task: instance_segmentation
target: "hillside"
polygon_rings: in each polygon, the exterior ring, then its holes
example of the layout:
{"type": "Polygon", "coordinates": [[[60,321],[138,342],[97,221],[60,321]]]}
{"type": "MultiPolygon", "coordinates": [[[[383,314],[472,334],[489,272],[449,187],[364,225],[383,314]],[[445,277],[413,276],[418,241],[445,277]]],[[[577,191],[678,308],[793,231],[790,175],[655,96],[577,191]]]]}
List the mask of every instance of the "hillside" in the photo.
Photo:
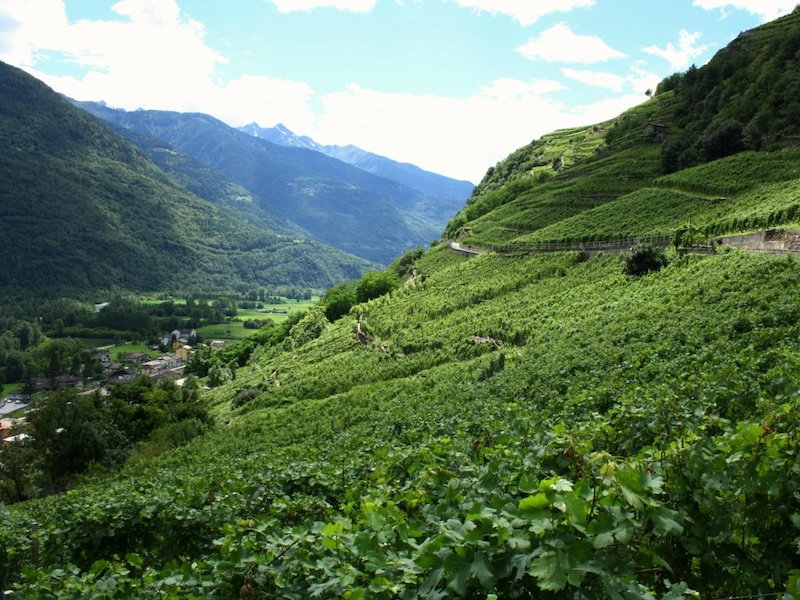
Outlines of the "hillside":
{"type": "MultiPolygon", "coordinates": [[[[68,103],[43,84],[19,70],[2,63],[0,70],[0,203],[0,236],[3,240],[3,267],[0,273],[0,286],[34,294],[87,293],[115,288],[140,291],[228,289],[249,282],[322,288],[359,275],[370,263],[315,242],[301,240],[296,230],[276,219],[276,231],[266,228],[271,218],[261,210],[249,220],[243,218],[227,193],[214,204],[189,192],[150,161],[144,153],[96,119],[68,103]]],[[[241,203],[252,202],[242,196],[241,203]]]]}
{"type": "Polygon", "coordinates": [[[441,234],[442,222],[433,223],[414,208],[426,200],[421,192],[359,169],[310,149],[282,147],[234,129],[207,115],[174,113],[163,111],[125,111],[112,109],[96,103],[82,102],[76,104],[97,116],[126,130],[160,139],[173,148],[214,169],[252,194],[263,208],[284,217],[322,241],[344,251],[384,265],[408,249],[426,245],[441,234]]]}
{"type": "Polygon", "coordinates": [[[323,145],[306,136],[298,136],[281,124],[271,128],[263,128],[253,123],[239,129],[249,134],[283,146],[306,148],[317,151],[373,174],[399,183],[424,194],[414,207],[414,211],[430,220],[442,229],[448,220],[463,207],[464,201],[471,193],[474,187],[472,183],[453,179],[424,170],[412,164],[402,163],[361,149],[352,145],[345,146],[323,145]]]}
{"type": "MultiPolygon", "coordinates": [[[[798,229],[800,210],[800,150],[792,147],[791,123],[782,125],[781,139],[760,152],[745,149],[716,159],[698,156],[688,167],[668,172],[661,158],[670,138],[646,134],[647,123],[671,124],[691,83],[669,89],[610,122],[549,134],[494,166],[448,229],[450,239],[423,253],[405,255],[391,267],[405,282],[389,293],[355,305],[341,318],[328,324],[321,306],[278,336],[265,337],[233,380],[208,390],[206,396],[218,428],[171,453],[131,463],[118,475],[97,473],[66,494],[15,505],[0,513],[0,583],[21,598],[309,598],[588,598],[643,599],[800,598],[800,411],[800,264],[796,255],[751,253],[712,243],[716,235],[774,227],[798,229]],[[632,253],[539,252],[539,242],[611,239],[654,233],[673,236],[666,263],[646,274],[625,275],[632,253]],[[489,251],[469,259],[451,250],[446,242],[458,239],[489,251]]],[[[800,28],[799,12],[748,33],[747,40],[787,39],[800,28]]],[[[717,55],[746,69],[762,46],[738,44],[717,55]]],[[[717,68],[716,58],[696,75],[717,68]]]]}

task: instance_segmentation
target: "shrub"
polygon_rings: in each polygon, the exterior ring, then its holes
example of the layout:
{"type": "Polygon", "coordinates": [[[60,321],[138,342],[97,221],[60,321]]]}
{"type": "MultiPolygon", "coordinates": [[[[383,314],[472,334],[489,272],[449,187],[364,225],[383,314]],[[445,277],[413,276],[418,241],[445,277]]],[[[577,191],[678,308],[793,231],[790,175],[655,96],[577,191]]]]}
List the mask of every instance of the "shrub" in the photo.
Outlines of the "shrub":
{"type": "Polygon", "coordinates": [[[659,270],[668,264],[666,256],[663,250],[649,245],[642,245],[632,248],[630,253],[625,255],[623,271],[626,275],[633,276],[640,276],[655,271],[659,270]]]}
{"type": "Polygon", "coordinates": [[[258,396],[262,392],[257,388],[248,388],[238,392],[232,401],[232,408],[237,408],[251,401],[258,396]]]}
{"type": "Polygon", "coordinates": [[[328,320],[332,322],[348,314],[351,308],[356,302],[356,293],[355,284],[351,283],[341,283],[328,290],[320,301],[320,305],[325,307],[325,314],[328,320]]]}
{"type": "Polygon", "coordinates": [[[356,302],[362,303],[386,294],[398,287],[400,283],[398,279],[392,272],[386,271],[373,271],[365,273],[356,285],[356,302]]]}

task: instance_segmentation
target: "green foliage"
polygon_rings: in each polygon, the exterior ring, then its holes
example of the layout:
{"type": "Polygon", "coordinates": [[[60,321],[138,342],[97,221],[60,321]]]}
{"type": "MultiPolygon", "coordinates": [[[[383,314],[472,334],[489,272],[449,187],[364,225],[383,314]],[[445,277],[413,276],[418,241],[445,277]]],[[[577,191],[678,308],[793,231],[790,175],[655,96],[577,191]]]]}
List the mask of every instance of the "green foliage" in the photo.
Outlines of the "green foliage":
{"type": "Polygon", "coordinates": [[[627,275],[632,276],[641,276],[659,270],[667,265],[668,261],[665,252],[658,248],[648,245],[640,245],[631,249],[630,253],[625,255],[624,260],[623,272],[627,275]]]}
{"type": "Polygon", "coordinates": [[[267,228],[268,216],[242,214],[235,202],[197,197],[168,177],[135,146],[22,71],[0,63],[0,145],[4,150],[0,155],[0,236],[4,240],[5,262],[0,277],[0,287],[6,292],[20,289],[32,294],[73,296],[116,289],[139,291],[230,289],[233,285],[296,285],[322,289],[344,279],[355,278],[372,264],[320,243],[298,239],[297,228],[279,226],[280,233],[267,228]]]}
{"type": "Polygon", "coordinates": [[[392,271],[371,271],[364,273],[361,279],[356,282],[355,291],[355,298],[358,303],[362,303],[382,296],[387,294],[398,287],[400,283],[396,275],[392,271]]]}
{"type": "Polygon", "coordinates": [[[325,314],[329,321],[333,322],[347,314],[356,302],[356,283],[346,282],[336,285],[327,291],[320,301],[320,305],[325,307],[325,314]]]}
{"type": "Polygon", "coordinates": [[[317,337],[283,352],[279,346],[262,345],[233,381],[209,392],[213,402],[241,399],[229,427],[177,447],[159,459],[132,463],[124,477],[14,508],[0,524],[7,584],[22,597],[66,597],[79,592],[121,597],[231,597],[246,583],[264,597],[335,597],[362,593],[367,597],[556,595],[683,597],[691,590],[708,597],[781,592],[796,559],[790,516],[797,513],[796,374],[800,359],[794,344],[800,322],[792,294],[800,273],[796,261],[731,253],[699,259],[683,259],[645,279],[624,278],[619,257],[579,261],[574,255],[450,257],[439,251],[417,261],[424,279],[366,304],[362,321],[376,339],[374,348],[362,346],[352,336],[353,319],[344,318],[329,326],[319,310],[292,324],[290,337],[316,322],[327,324],[317,337]],[[34,535],[20,535],[34,519],[40,524],[34,535]],[[30,562],[34,543],[39,549],[39,569],[30,562]],[[498,345],[473,341],[477,336],[494,339],[498,345]]]}
{"type": "MultiPolygon", "coordinates": [[[[800,568],[800,447],[797,426],[800,409],[800,312],[796,297],[800,268],[796,258],[731,250],[678,257],[646,277],[625,277],[623,255],[572,253],[488,252],[468,259],[439,245],[413,260],[416,277],[329,323],[321,307],[253,335],[244,361],[218,360],[236,376],[205,394],[222,426],[153,459],[131,461],[119,476],[92,481],[69,493],[14,505],[0,515],[0,582],[21,598],[227,598],[243,596],[295,598],[688,598],[777,597],[797,591],[800,568]]],[[[642,137],[641,122],[660,122],[683,88],[706,79],[708,71],[689,69],[642,107],[596,131],[564,133],[576,151],[602,139],[607,146],[572,160],[565,150],[560,172],[541,182],[531,161],[538,146],[515,156],[513,169],[495,168],[456,222],[465,243],[494,247],[524,243],[690,232],[692,237],[800,222],[798,151],[741,153],[660,177],[661,141],[642,137]]],[[[776,34],[766,48],[793,57],[779,22],[758,31],[776,34]]],[[[748,120],[725,112],[712,85],[704,91],[724,119],[748,120]]]]}
{"type": "Polygon", "coordinates": [[[309,311],[293,325],[289,331],[288,339],[291,341],[293,347],[302,346],[317,338],[324,332],[328,325],[324,309],[320,308],[309,311]]]}
{"type": "Polygon", "coordinates": [[[745,148],[743,141],[743,129],[741,123],[735,120],[729,119],[714,122],[708,127],[699,141],[700,147],[705,157],[706,161],[711,161],[738,153],[745,148]]]}

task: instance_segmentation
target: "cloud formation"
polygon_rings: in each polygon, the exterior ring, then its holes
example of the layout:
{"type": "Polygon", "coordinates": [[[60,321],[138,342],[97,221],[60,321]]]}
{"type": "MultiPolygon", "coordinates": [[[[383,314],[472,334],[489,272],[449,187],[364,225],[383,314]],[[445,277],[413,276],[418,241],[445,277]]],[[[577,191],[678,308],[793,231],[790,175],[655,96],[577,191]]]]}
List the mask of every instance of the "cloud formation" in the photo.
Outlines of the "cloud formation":
{"type": "MultiPolygon", "coordinates": [[[[523,68],[509,69],[501,61],[459,89],[460,93],[425,94],[402,91],[408,83],[399,74],[384,85],[359,80],[359,70],[342,70],[343,75],[321,84],[286,71],[278,78],[267,60],[228,64],[227,46],[212,47],[205,26],[180,8],[193,5],[191,0],[119,0],[97,12],[103,18],[70,21],[63,0],[0,0],[0,60],[22,67],[58,91],[78,100],[103,100],[115,107],[133,110],[140,108],[208,113],[235,127],[255,121],[267,128],[281,122],[294,131],[327,144],[350,144],[450,176],[477,181],[486,169],[514,149],[551,130],[606,120],[644,100],[644,90],[655,88],[661,78],[644,61],[618,60],[599,70],[579,66],[628,57],[597,36],[579,35],[564,22],[548,29],[516,49],[519,55],[539,63],[530,64],[518,57],[512,60],[523,68]]],[[[557,4],[526,0],[405,0],[434,9],[446,8],[446,1],[479,12],[505,15],[527,25],[547,14],[592,6],[596,0],[572,0],[557,4]]],[[[647,47],[645,51],[668,60],[673,69],[683,68],[705,48],[698,43],[699,35],[683,32],[677,45],[647,47]]],[[[310,10],[321,7],[358,12],[373,9],[379,0],[258,0],[271,3],[279,10],[310,10]]],[[[486,13],[480,22],[524,33],[511,19],[492,20],[486,13]]],[[[520,41],[518,37],[504,50],[509,55],[520,41]]],[[[479,19],[462,12],[470,27],[479,19]]],[[[400,52],[395,54],[398,67],[406,67],[400,52]]]]}
{"type": "Polygon", "coordinates": [[[604,72],[588,70],[579,70],[568,68],[564,68],[560,70],[564,76],[587,85],[598,86],[616,92],[622,92],[626,82],[626,78],[615,74],[604,72]]]}
{"type": "Polygon", "coordinates": [[[524,26],[532,25],[545,15],[558,12],[568,12],[578,8],[586,8],[594,5],[597,0],[563,0],[559,2],[544,2],[532,0],[453,0],[460,6],[474,9],[478,12],[487,12],[491,14],[504,14],[511,17],[524,26]]]}
{"type": "Polygon", "coordinates": [[[662,49],[654,45],[643,48],[644,52],[660,57],[668,61],[673,70],[681,70],[689,66],[693,59],[703,54],[707,49],[708,45],[695,45],[702,35],[698,32],[691,33],[685,30],[681,30],[679,34],[679,42],[677,48],[673,43],[668,43],[666,47],[662,49]]]}
{"type": "Polygon", "coordinates": [[[530,60],[543,60],[549,62],[557,62],[591,64],[606,61],[610,59],[622,58],[626,55],[612,48],[599,37],[577,35],[564,22],[544,31],[538,36],[515,50],[530,60]]]}
{"type": "Polygon", "coordinates": [[[307,12],[317,8],[333,8],[345,11],[360,13],[366,13],[372,11],[378,0],[269,0],[280,12],[285,13],[297,11],[307,12]]]}
{"type": "Polygon", "coordinates": [[[744,10],[760,17],[766,22],[790,13],[798,5],[797,0],[694,0],[693,5],[708,10],[720,9],[721,10],[728,8],[744,10]]]}

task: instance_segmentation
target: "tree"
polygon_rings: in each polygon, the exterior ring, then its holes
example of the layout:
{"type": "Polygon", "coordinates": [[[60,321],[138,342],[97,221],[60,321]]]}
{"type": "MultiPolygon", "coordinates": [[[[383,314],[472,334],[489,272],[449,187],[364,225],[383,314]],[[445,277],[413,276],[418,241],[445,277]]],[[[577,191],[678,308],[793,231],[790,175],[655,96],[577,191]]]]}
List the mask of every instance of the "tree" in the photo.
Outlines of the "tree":
{"type": "Polygon", "coordinates": [[[124,449],[128,444],[102,400],[87,396],[80,396],[73,390],[63,389],[36,399],[36,418],[32,425],[32,434],[34,447],[42,462],[43,469],[56,480],[85,471],[92,462],[112,466],[119,455],[113,451],[124,449]]]}
{"type": "Polygon", "coordinates": [[[232,380],[233,378],[233,374],[230,368],[226,365],[216,363],[208,370],[208,385],[211,387],[217,387],[232,380]]]}
{"type": "Polygon", "coordinates": [[[626,275],[633,276],[641,276],[659,270],[668,264],[666,256],[663,250],[649,245],[641,245],[633,248],[630,253],[625,255],[625,261],[623,271],[626,275]]]}
{"type": "Polygon", "coordinates": [[[388,271],[371,271],[365,273],[362,277],[356,284],[356,302],[362,303],[386,294],[393,290],[399,286],[399,280],[394,274],[388,271]]]}
{"type": "Polygon", "coordinates": [[[7,355],[5,360],[4,369],[5,380],[10,383],[15,382],[19,382],[23,380],[25,376],[25,363],[24,356],[19,352],[12,352],[7,355]]]}
{"type": "Polygon", "coordinates": [[[706,161],[711,161],[738,153],[744,149],[743,136],[743,127],[738,121],[731,119],[725,119],[711,124],[706,130],[700,140],[700,146],[706,161]]]}
{"type": "Polygon", "coordinates": [[[318,303],[325,308],[325,314],[330,323],[349,313],[350,309],[356,302],[356,288],[354,283],[340,283],[329,290],[318,303]]]}
{"type": "Polygon", "coordinates": [[[5,443],[0,443],[0,501],[12,503],[27,500],[36,495],[36,480],[38,476],[38,471],[36,467],[36,455],[31,442],[31,438],[27,438],[5,443]]]}

